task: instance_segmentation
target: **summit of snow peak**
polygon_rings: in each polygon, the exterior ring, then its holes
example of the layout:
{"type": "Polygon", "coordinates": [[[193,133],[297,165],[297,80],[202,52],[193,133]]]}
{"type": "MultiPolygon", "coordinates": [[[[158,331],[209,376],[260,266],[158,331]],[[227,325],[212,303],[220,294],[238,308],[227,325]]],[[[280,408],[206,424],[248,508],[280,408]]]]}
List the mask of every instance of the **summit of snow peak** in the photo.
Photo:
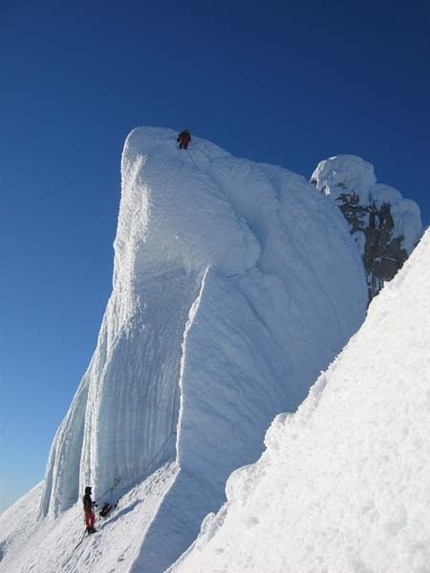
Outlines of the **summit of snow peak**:
{"type": "MultiPolygon", "coordinates": [[[[122,157],[122,190],[115,247],[113,290],[104,315],[95,352],[68,411],[54,438],[40,495],[39,524],[26,541],[15,539],[14,551],[3,544],[4,556],[0,567],[32,568],[32,573],[47,573],[62,561],[50,552],[54,537],[63,553],[67,527],[71,544],[80,537],[80,520],[73,521],[85,486],[92,484],[95,500],[109,492],[121,502],[122,511],[111,522],[109,532],[100,531],[97,543],[112,542],[113,531],[124,532],[138,520],[140,526],[132,540],[120,533],[114,545],[122,557],[120,565],[112,552],[101,553],[95,571],[126,571],[143,569],[149,573],[161,572],[175,560],[197,535],[202,517],[222,505],[226,479],[233,470],[256,460],[262,451],[264,434],[276,413],[296,411],[319,372],[328,365],[363,321],[368,297],[362,262],[340,211],[302,177],[279,167],[240,159],[194,134],[187,151],[176,148],[176,131],[148,127],[135,129],[127,138],[122,157]]],[[[71,556],[67,566],[79,571],[81,555],[71,556]]],[[[94,557],[84,552],[85,563],[94,565],[94,557]]]]}

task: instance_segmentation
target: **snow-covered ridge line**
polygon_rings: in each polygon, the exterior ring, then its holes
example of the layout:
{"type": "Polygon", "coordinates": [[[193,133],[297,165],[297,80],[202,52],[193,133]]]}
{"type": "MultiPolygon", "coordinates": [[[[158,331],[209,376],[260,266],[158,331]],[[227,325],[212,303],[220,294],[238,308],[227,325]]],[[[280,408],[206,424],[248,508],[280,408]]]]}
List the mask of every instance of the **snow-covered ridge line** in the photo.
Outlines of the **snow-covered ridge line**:
{"type": "MultiPolygon", "coordinates": [[[[54,441],[45,479],[41,515],[63,524],[62,515],[79,507],[80,492],[91,483],[96,498],[117,483],[116,496],[144,487],[158,471],[164,485],[127,511],[153,515],[138,543],[117,570],[159,572],[169,566],[193,540],[206,513],[217,510],[224,499],[225,480],[235,468],[256,460],[262,451],[264,434],[273,417],[281,411],[294,411],[306,395],[312,382],[361,324],[366,310],[366,285],[361,260],[339,211],[304,178],[278,167],[236,158],[209,142],[194,136],[188,152],[175,148],[176,133],[165,129],[139,128],[128,136],[122,158],[122,191],[115,250],[113,290],[104,317],[94,356],[68,413],[54,441]]],[[[45,558],[38,554],[31,573],[47,573],[45,558]]],[[[27,566],[33,558],[24,552],[18,559],[27,566]]],[[[126,521],[126,509],[118,517],[118,526],[126,521]]]]}

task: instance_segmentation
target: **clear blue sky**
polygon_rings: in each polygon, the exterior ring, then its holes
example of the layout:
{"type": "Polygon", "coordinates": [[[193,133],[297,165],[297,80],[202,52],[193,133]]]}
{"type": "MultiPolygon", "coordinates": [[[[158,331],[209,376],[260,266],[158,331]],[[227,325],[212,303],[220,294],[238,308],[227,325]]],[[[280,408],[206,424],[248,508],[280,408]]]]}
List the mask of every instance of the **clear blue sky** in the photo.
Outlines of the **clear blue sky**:
{"type": "Polygon", "coordinates": [[[50,445],[92,355],[105,306],[111,290],[113,251],[120,191],[120,157],[124,139],[132,128],[143,125],[188,129],[239,156],[280,165],[308,177],[319,161],[335,154],[357,154],[374,164],[378,181],[393,186],[421,206],[425,227],[430,223],[429,177],[430,139],[430,6],[427,0],[397,3],[381,1],[305,2],[266,1],[253,7],[249,1],[184,2],[99,1],[0,0],[0,250],[1,254],[0,309],[0,511],[42,479],[50,445]]]}

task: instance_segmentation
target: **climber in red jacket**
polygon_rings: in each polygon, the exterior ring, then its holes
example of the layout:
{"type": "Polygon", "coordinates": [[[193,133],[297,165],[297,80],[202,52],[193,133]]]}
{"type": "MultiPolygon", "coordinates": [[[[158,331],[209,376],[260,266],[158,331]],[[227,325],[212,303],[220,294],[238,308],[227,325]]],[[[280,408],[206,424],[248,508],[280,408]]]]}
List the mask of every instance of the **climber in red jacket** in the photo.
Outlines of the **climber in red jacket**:
{"type": "Polygon", "coordinates": [[[188,130],[184,130],[178,135],[177,140],[179,143],[179,148],[182,149],[188,149],[188,145],[191,140],[191,136],[189,131],[188,130]]]}
{"type": "Polygon", "coordinates": [[[89,486],[85,488],[85,494],[83,497],[83,501],[85,520],[87,532],[90,534],[96,532],[96,529],[94,527],[95,518],[95,514],[93,508],[97,504],[93,501],[91,495],[93,489],[89,486]]]}

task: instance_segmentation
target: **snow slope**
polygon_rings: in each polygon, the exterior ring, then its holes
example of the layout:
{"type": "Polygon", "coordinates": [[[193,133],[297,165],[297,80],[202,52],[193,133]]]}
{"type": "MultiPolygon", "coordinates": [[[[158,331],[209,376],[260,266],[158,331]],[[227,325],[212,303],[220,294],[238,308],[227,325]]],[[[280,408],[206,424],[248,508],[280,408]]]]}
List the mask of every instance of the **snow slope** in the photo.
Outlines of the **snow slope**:
{"type": "MultiPolygon", "coordinates": [[[[142,128],[133,131],[126,141],[122,159],[122,192],[115,248],[113,291],[103,319],[96,350],[71,406],[53,441],[37,512],[38,522],[24,537],[9,536],[21,512],[0,519],[0,539],[4,553],[0,571],[58,572],[59,558],[52,550],[66,553],[61,540],[77,543],[81,529],[79,500],[85,486],[91,484],[98,501],[120,499],[121,514],[93,540],[86,540],[86,548],[70,557],[66,570],[85,571],[90,562],[94,570],[162,572],[196,537],[202,517],[223,503],[225,480],[235,468],[256,460],[262,451],[264,433],[277,412],[295,410],[306,395],[312,382],[360,325],[365,315],[367,297],[364,270],[342,215],[332,203],[303,178],[278,167],[237,159],[208,141],[193,137],[189,153],[175,148],[176,133],[168,129],[142,128]],[[116,534],[116,555],[124,555],[121,562],[106,548],[116,534]],[[90,558],[93,552],[103,553],[103,567],[90,558]],[[134,534],[133,521],[141,524],[134,534]],[[156,474],[157,487],[150,485],[156,474]]],[[[31,509],[26,521],[33,524],[36,510],[31,509]]]]}
{"type": "Polygon", "coordinates": [[[97,533],[91,536],[84,534],[82,506],[74,506],[55,519],[35,520],[42,492],[41,483],[18,502],[3,513],[0,519],[1,540],[0,545],[0,571],[7,573],[53,572],[74,573],[87,573],[127,572],[133,569],[133,564],[140,552],[142,544],[156,515],[161,499],[172,483],[177,473],[177,469],[173,463],[162,467],[141,484],[122,497],[117,507],[108,519],[97,521],[97,533]]]}
{"type": "Polygon", "coordinates": [[[216,515],[210,514],[203,523],[201,534],[192,547],[169,572],[296,573],[428,573],[430,569],[430,437],[430,356],[428,351],[430,340],[430,229],[421,242],[396,278],[386,285],[378,297],[372,302],[366,322],[337,359],[318,380],[296,414],[277,416],[266,436],[266,450],[258,462],[233,473],[227,484],[228,501],[216,515]]]}

